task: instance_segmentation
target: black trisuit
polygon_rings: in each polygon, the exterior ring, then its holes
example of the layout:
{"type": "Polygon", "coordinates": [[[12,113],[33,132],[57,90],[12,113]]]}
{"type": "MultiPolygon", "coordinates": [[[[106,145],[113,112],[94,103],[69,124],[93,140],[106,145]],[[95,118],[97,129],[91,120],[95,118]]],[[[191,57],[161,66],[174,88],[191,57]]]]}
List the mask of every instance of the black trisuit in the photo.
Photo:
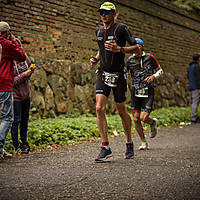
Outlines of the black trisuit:
{"type": "Polygon", "coordinates": [[[135,56],[130,56],[125,64],[127,68],[130,72],[132,77],[132,88],[131,107],[132,113],[141,111],[150,113],[151,112],[154,98],[154,82],[150,83],[144,82],[144,79],[154,74],[156,68],[160,67],[160,66],[157,60],[153,55],[144,53],[143,51],[142,57],[140,59],[135,56]],[[135,92],[137,89],[141,89],[142,88],[148,88],[148,97],[137,97],[135,96],[135,92]]]}
{"type": "Polygon", "coordinates": [[[99,48],[100,62],[100,67],[96,83],[96,94],[103,94],[107,97],[109,96],[111,89],[112,88],[114,96],[115,102],[116,102],[120,103],[125,101],[126,99],[126,95],[127,87],[126,80],[124,76],[124,68],[125,64],[124,62],[125,54],[120,52],[117,52],[117,53],[105,50],[104,44],[106,41],[110,41],[114,40],[117,44],[118,46],[123,47],[126,45],[126,41],[131,45],[136,45],[136,42],[131,33],[129,29],[125,24],[121,24],[115,23],[112,27],[108,29],[104,29],[103,25],[96,30],[96,35],[99,48]],[[117,85],[116,87],[111,87],[105,84],[103,80],[102,75],[103,72],[116,73],[116,71],[119,75],[119,77],[117,81],[117,85]]]}

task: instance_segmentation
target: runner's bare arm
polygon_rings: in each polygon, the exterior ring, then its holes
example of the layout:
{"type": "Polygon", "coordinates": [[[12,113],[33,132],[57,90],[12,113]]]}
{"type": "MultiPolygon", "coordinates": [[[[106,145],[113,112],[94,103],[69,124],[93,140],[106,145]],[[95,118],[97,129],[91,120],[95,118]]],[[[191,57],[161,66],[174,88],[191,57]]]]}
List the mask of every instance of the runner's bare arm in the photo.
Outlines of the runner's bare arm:
{"type": "Polygon", "coordinates": [[[103,45],[105,45],[105,49],[108,51],[116,52],[129,53],[135,53],[139,51],[140,47],[138,44],[131,46],[122,47],[118,46],[116,42],[112,41],[114,42],[109,42],[108,44],[107,42],[103,45]]]}

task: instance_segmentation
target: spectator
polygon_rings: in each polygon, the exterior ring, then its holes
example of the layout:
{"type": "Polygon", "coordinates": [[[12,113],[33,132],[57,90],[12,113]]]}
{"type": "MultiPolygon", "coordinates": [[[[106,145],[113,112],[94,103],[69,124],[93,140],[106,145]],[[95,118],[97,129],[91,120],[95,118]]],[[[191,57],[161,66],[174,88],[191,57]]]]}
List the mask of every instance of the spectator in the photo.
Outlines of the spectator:
{"type": "Polygon", "coordinates": [[[191,100],[191,123],[200,123],[200,120],[198,116],[198,108],[200,100],[200,64],[199,66],[200,58],[200,54],[194,54],[193,57],[193,61],[190,63],[189,64],[187,72],[187,76],[189,81],[189,88],[191,100]]]}
{"type": "MultiPolygon", "coordinates": [[[[12,125],[11,132],[13,143],[14,146],[17,153],[27,153],[31,150],[27,140],[27,133],[29,116],[30,104],[30,78],[35,69],[35,65],[33,63],[32,66],[28,56],[26,56],[26,58],[25,62],[21,62],[15,61],[14,64],[14,84],[13,88],[14,106],[14,121],[12,125]],[[19,142],[18,137],[18,129],[20,126],[20,136],[21,142],[19,142]]],[[[17,40],[20,45],[21,47],[21,41],[17,40]]]]}
{"type": "Polygon", "coordinates": [[[13,97],[12,92],[14,77],[14,70],[13,63],[14,65],[14,60],[21,62],[25,61],[26,60],[26,56],[24,52],[20,46],[17,42],[15,37],[10,31],[10,27],[8,23],[1,20],[0,25],[0,112],[1,116],[0,133],[0,159],[2,159],[6,157],[11,157],[12,155],[5,151],[4,146],[5,140],[10,128],[11,128],[13,120],[13,97]]]}

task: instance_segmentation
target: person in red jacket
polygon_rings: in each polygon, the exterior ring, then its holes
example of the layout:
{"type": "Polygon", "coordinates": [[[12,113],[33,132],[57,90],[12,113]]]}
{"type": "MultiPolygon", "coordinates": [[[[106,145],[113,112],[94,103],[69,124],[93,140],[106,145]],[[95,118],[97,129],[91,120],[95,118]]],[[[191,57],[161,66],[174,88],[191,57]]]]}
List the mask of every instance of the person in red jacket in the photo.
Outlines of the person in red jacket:
{"type": "Polygon", "coordinates": [[[23,50],[17,42],[15,37],[10,31],[10,27],[8,23],[1,20],[0,25],[0,113],[1,117],[0,130],[0,159],[3,159],[4,157],[8,157],[12,156],[3,149],[5,140],[10,128],[11,128],[13,120],[13,96],[12,92],[14,77],[14,68],[13,66],[14,60],[21,62],[25,61],[26,60],[26,56],[23,50]]]}

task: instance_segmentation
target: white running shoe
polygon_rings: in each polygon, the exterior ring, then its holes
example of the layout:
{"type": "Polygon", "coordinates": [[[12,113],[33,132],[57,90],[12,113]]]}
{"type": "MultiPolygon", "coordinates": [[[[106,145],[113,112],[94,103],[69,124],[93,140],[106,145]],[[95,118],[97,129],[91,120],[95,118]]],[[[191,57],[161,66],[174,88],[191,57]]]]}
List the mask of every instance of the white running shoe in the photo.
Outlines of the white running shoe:
{"type": "Polygon", "coordinates": [[[143,141],[139,147],[139,150],[147,150],[148,148],[148,143],[145,141],[143,141]]]}
{"type": "Polygon", "coordinates": [[[9,153],[4,150],[6,149],[0,148],[0,159],[9,158],[13,157],[11,156],[13,155],[9,153]]]}

